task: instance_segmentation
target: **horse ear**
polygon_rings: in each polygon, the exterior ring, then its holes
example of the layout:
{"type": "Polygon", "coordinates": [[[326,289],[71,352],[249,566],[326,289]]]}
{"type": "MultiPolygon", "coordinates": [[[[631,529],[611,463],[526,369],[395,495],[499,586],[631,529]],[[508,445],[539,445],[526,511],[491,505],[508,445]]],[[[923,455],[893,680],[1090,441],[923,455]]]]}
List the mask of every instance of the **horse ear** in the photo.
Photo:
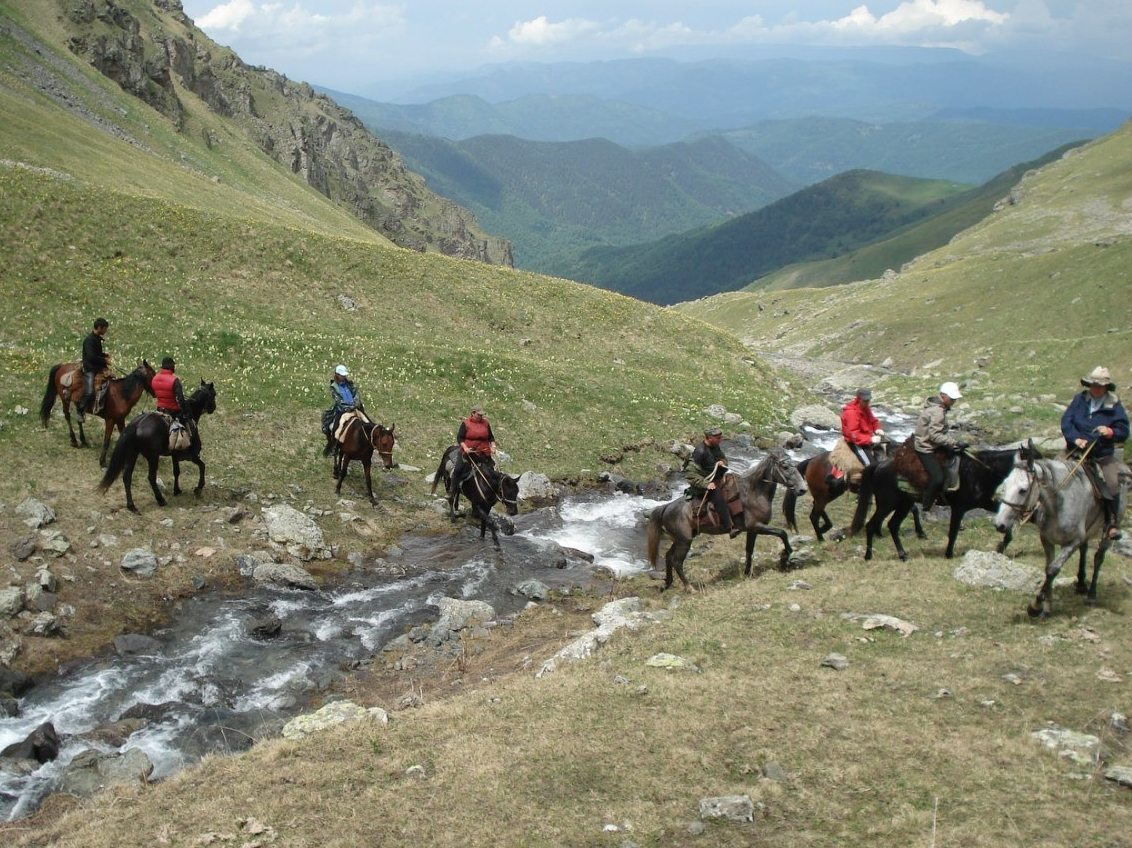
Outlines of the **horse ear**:
{"type": "Polygon", "coordinates": [[[396,425],[394,422],[388,429],[388,431],[391,435],[394,432],[396,425]]]}
{"type": "Polygon", "coordinates": [[[1035,449],[1032,437],[1027,440],[1026,457],[1028,470],[1033,470],[1034,464],[1035,449]]]}

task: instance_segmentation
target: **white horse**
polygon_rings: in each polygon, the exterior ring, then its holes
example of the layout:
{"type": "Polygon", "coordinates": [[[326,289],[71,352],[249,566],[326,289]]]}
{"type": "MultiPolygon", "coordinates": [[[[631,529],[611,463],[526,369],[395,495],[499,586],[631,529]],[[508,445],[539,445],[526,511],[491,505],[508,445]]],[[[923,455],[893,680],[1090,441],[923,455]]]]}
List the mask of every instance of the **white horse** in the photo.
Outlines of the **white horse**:
{"type": "MultiPolygon", "coordinates": [[[[1104,532],[1104,512],[1086,472],[1078,465],[1059,460],[1035,458],[1034,454],[1024,449],[1018,452],[1013,469],[1002,484],[1002,497],[993,524],[999,532],[1006,533],[1032,516],[1038,525],[1046,562],[1046,576],[1036,598],[1027,611],[1033,617],[1050,615],[1053,581],[1073,552],[1079,551],[1079,566],[1075,592],[1087,595],[1086,604],[1097,604],[1097,581],[1103,559],[1112,541],[1104,532]],[[1089,540],[1099,540],[1094,557],[1091,581],[1086,585],[1085,572],[1089,540]],[[1063,546],[1055,559],[1054,552],[1057,545],[1063,546]]],[[[1122,476],[1120,490],[1116,496],[1118,522],[1125,510],[1127,478],[1122,476]]]]}

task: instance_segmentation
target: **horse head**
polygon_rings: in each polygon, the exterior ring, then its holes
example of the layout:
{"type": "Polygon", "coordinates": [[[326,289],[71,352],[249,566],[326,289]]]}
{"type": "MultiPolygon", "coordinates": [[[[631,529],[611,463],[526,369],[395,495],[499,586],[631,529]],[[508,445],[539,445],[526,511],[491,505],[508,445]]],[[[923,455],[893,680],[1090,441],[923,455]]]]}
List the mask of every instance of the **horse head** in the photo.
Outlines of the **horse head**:
{"type": "Polygon", "coordinates": [[[781,447],[776,447],[767,452],[773,459],[773,482],[780,483],[797,495],[803,494],[809,489],[803,475],[798,469],[797,465],[791,460],[781,447]]]}
{"type": "Polygon", "coordinates": [[[500,499],[508,515],[513,516],[518,514],[519,482],[518,478],[504,474],[500,474],[499,487],[499,491],[500,499]]]}
{"type": "Polygon", "coordinates": [[[1024,459],[1025,449],[1021,449],[1013,469],[1001,484],[1001,496],[999,500],[999,506],[992,523],[1001,534],[1012,530],[1016,524],[1035,509],[1039,493],[1038,476],[1032,456],[1024,459]]]}
{"type": "Polygon", "coordinates": [[[216,394],[214,382],[205,382],[202,378],[201,384],[192,394],[188,400],[189,405],[195,409],[201,410],[198,415],[206,413],[211,414],[216,411],[216,394]]]}
{"type": "Polygon", "coordinates": [[[395,442],[395,423],[387,429],[382,424],[378,424],[374,427],[371,437],[371,443],[381,459],[383,467],[387,469],[398,467],[393,458],[393,450],[395,442]]]}
{"type": "Polygon", "coordinates": [[[155,370],[144,357],[138,364],[134,372],[140,379],[144,390],[150,395],[156,397],[152,386],[152,381],[156,374],[155,370]]]}

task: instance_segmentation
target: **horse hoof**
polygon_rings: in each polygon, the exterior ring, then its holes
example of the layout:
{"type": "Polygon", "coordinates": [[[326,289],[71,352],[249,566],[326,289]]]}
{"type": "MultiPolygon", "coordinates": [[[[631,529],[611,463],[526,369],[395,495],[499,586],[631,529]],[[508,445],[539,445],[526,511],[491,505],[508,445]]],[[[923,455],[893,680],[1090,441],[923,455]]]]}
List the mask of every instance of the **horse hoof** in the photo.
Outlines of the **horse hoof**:
{"type": "Polygon", "coordinates": [[[1027,607],[1027,613],[1030,618],[1037,619],[1046,617],[1047,613],[1040,607],[1036,608],[1032,605],[1027,607]]]}
{"type": "Polygon", "coordinates": [[[1080,595],[1086,595],[1088,591],[1087,586],[1082,584],[1075,584],[1075,594],[1080,595]]]}
{"type": "Polygon", "coordinates": [[[1098,605],[1098,600],[1096,596],[1089,595],[1085,600],[1085,604],[1090,607],[1098,605]]]}
{"type": "Polygon", "coordinates": [[[140,514],[140,513],[136,506],[132,504],[127,504],[127,510],[135,514],[140,514]]]}
{"type": "Polygon", "coordinates": [[[902,552],[898,554],[898,557],[900,561],[905,562],[908,560],[908,555],[906,552],[902,552]]]}

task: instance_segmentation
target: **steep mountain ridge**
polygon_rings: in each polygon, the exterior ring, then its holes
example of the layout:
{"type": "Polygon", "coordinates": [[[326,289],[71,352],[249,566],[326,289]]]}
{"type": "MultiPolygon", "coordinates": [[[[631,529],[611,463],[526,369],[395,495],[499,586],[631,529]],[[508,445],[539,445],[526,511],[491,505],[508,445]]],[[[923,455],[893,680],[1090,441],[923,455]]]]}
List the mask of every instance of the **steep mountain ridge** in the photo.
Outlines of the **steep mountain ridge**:
{"type": "MultiPolygon", "coordinates": [[[[230,50],[216,44],[195,27],[177,0],[51,0],[46,4],[12,0],[0,6],[10,38],[25,45],[24,66],[49,53],[57,69],[59,52],[48,49],[52,44],[68,52],[168,119],[173,129],[209,151],[226,140],[225,127],[235,127],[247,142],[304,182],[400,246],[498,264],[511,264],[509,243],[484,233],[467,211],[429,191],[388,146],[371,135],[356,117],[304,83],[296,83],[271,70],[249,66],[230,50]]],[[[64,92],[53,100],[66,109],[74,99],[64,92]]],[[[99,125],[119,124],[112,114],[99,125]]]]}

